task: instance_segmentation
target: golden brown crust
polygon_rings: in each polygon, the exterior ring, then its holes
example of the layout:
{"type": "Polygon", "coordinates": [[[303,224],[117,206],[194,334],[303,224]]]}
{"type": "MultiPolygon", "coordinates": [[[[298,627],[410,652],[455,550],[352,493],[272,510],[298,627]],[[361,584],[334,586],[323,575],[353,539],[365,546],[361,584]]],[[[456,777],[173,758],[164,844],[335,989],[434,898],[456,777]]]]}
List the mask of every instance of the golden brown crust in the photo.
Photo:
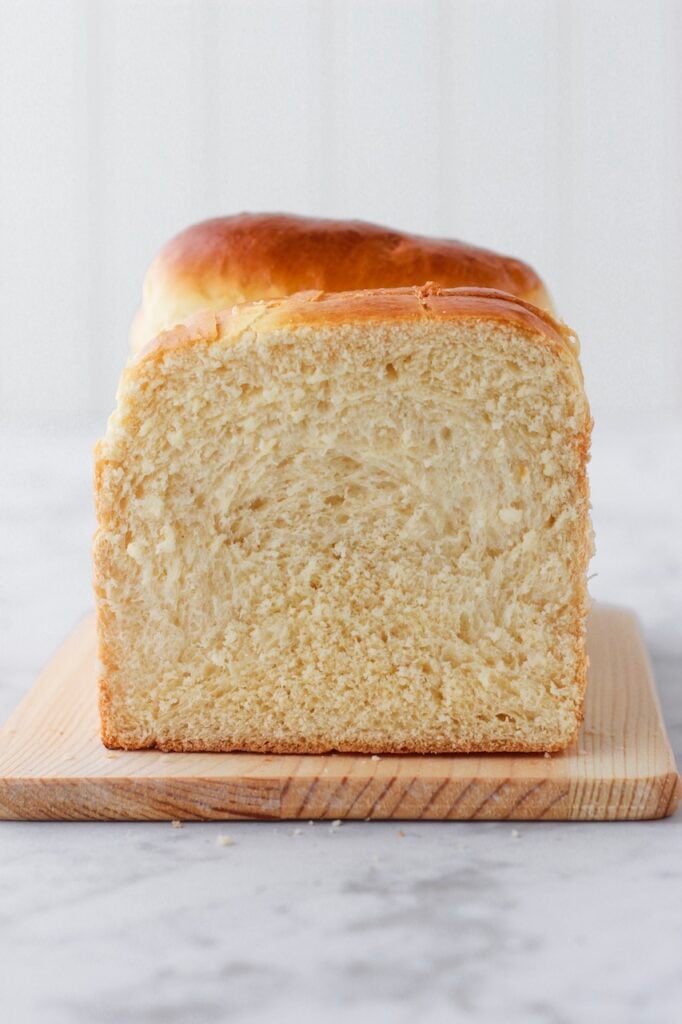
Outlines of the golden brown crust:
{"type": "Polygon", "coordinates": [[[377,739],[376,743],[359,742],[355,744],[347,743],[332,748],[324,744],[315,744],[303,738],[298,741],[280,742],[266,736],[253,736],[246,740],[232,741],[228,738],[218,743],[195,742],[181,739],[170,739],[162,741],[141,741],[122,738],[110,730],[104,717],[102,721],[102,742],[107,748],[127,750],[156,749],[163,752],[208,753],[254,753],[312,755],[336,753],[397,755],[435,755],[503,753],[533,754],[563,751],[574,742],[583,719],[581,715],[577,721],[574,733],[565,741],[533,744],[513,743],[501,740],[478,743],[451,744],[420,742],[401,745],[386,744],[385,738],[377,739]]]}
{"type": "Polygon", "coordinates": [[[431,281],[448,288],[472,286],[499,289],[551,311],[552,303],[540,278],[531,267],[519,260],[453,240],[411,235],[364,222],[326,220],[281,214],[243,214],[209,220],[187,229],[167,243],[152,264],[145,279],[143,303],[132,328],[132,343],[135,350],[160,331],[173,326],[200,309],[220,310],[242,302],[281,297],[308,290],[328,292],[419,286],[431,281]]]}
{"type": "Polygon", "coordinates": [[[183,324],[162,333],[139,352],[132,362],[133,367],[149,360],[161,360],[167,352],[178,348],[227,339],[235,341],[248,329],[257,335],[287,327],[312,326],[329,326],[379,320],[385,323],[413,322],[419,320],[489,319],[507,322],[549,340],[557,350],[570,353],[578,366],[579,345],[573,332],[547,312],[523,300],[496,290],[481,288],[446,289],[430,282],[422,287],[366,290],[331,293],[309,291],[274,300],[254,302],[217,314],[206,311],[196,315],[183,324]]]}

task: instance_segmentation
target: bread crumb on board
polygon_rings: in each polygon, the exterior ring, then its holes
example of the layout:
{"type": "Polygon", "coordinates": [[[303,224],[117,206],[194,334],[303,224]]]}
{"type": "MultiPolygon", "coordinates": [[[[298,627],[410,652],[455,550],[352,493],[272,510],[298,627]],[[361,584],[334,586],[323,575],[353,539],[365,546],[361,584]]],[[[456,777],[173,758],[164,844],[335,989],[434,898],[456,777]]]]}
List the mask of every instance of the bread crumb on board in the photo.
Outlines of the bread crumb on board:
{"type": "Polygon", "coordinates": [[[176,829],[180,829],[183,828],[184,823],[182,821],[178,820],[172,820],[171,823],[172,828],[176,829]]]}
{"type": "Polygon", "coordinates": [[[227,835],[219,835],[216,841],[218,846],[225,847],[235,845],[235,840],[231,836],[227,835]]]}

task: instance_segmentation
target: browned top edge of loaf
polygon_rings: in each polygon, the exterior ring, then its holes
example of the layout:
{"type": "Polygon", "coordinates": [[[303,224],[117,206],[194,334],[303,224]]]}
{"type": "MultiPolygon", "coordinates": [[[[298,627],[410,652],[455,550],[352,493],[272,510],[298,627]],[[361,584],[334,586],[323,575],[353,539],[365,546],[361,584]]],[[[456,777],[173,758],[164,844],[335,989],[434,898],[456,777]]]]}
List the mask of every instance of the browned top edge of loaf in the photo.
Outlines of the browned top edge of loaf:
{"type": "Polygon", "coordinates": [[[552,302],[540,277],[529,265],[518,259],[455,240],[410,234],[361,221],[323,219],[280,213],[244,213],[207,220],[187,228],[163,246],[146,273],[142,306],[132,327],[132,346],[137,349],[160,329],[173,324],[162,322],[164,315],[180,323],[190,313],[203,308],[217,308],[243,302],[287,296],[305,290],[340,292],[352,290],[419,286],[433,280],[443,287],[486,287],[504,291],[552,311],[552,302]]]}
{"type": "Polygon", "coordinates": [[[321,219],[280,213],[244,213],[207,220],[187,228],[163,246],[149,273],[168,278],[190,287],[201,281],[209,285],[217,280],[243,294],[246,299],[276,297],[304,290],[341,291],[409,286],[434,280],[443,286],[454,287],[470,285],[497,288],[522,297],[538,297],[545,291],[542,281],[531,267],[519,260],[455,240],[413,235],[362,221],[321,219]]]}
{"type": "Polygon", "coordinates": [[[160,334],[146,345],[130,362],[128,373],[151,360],[161,362],[169,351],[222,340],[236,342],[247,329],[259,336],[274,330],[307,326],[325,327],[365,322],[404,323],[432,320],[445,322],[458,319],[499,321],[520,328],[530,336],[539,337],[558,353],[570,354],[578,367],[579,343],[574,333],[550,314],[528,302],[500,291],[482,288],[466,288],[448,289],[429,283],[421,287],[333,292],[308,291],[277,299],[242,304],[220,313],[204,311],[189,318],[186,322],[160,334]]]}

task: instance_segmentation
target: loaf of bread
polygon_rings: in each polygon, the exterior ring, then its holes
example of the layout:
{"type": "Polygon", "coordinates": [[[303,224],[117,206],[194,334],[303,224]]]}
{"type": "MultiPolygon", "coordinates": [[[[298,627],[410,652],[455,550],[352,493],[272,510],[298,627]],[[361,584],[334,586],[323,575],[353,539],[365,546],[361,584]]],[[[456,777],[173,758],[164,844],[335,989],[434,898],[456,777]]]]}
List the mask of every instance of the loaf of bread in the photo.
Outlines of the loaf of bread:
{"type": "Polygon", "coordinates": [[[503,290],[551,311],[551,303],[540,277],[523,262],[456,241],[415,236],[361,222],[325,220],[281,214],[245,214],[209,220],[191,227],[172,239],[161,251],[146,274],[142,306],[133,323],[131,345],[136,351],[162,331],[185,321],[189,315],[207,309],[217,312],[242,302],[286,296],[299,291],[314,289],[330,292],[422,285],[430,281],[445,287],[478,286],[503,290]]]}
{"type": "Polygon", "coordinates": [[[360,752],[553,751],[571,743],[581,720],[585,682],[586,570],[590,547],[586,469],[591,425],[574,334],[530,303],[491,290],[427,287],[328,294],[315,291],[200,315],[160,337],[127,366],[120,383],[117,406],[96,454],[97,531],[95,545],[102,735],[108,747],[191,751],[360,752]]]}

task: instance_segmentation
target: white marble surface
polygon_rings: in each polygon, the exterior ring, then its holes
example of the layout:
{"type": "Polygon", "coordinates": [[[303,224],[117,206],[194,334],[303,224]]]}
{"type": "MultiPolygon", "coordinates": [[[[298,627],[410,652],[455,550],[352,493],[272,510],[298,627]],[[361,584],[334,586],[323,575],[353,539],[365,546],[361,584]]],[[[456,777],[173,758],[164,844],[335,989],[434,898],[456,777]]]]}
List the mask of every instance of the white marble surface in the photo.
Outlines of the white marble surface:
{"type": "MultiPolygon", "coordinates": [[[[192,824],[178,830],[167,824],[80,824],[0,823],[0,984],[2,1020],[10,1024],[208,1024],[216,1022],[361,1021],[453,1021],[516,1024],[668,1024],[682,1018],[682,815],[665,822],[608,825],[477,823],[299,825],[260,823],[192,824]],[[234,845],[218,845],[220,835],[231,835],[234,845]]],[[[89,540],[92,529],[89,449],[95,430],[0,432],[0,716],[4,719],[71,626],[90,606],[89,540]]],[[[682,423],[627,423],[596,432],[592,473],[598,548],[592,590],[596,598],[635,607],[642,618],[678,763],[682,746],[682,423]]]]}

